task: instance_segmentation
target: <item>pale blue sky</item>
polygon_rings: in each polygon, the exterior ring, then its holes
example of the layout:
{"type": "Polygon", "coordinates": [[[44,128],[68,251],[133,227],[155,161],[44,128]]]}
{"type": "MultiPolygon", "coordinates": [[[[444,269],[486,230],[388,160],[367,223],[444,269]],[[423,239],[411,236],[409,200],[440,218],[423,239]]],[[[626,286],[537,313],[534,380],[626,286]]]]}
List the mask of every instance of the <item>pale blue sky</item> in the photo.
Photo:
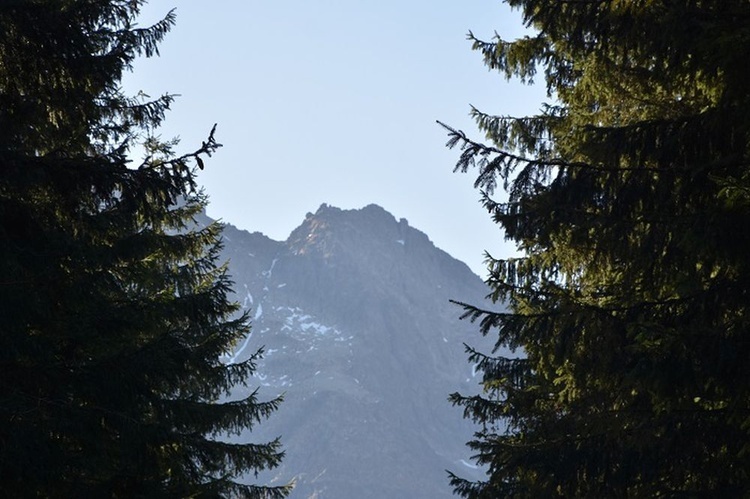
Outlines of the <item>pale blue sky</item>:
{"type": "Polygon", "coordinates": [[[181,136],[181,151],[192,150],[206,135],[214,123],[218,123],[217,139],[225,146],[209,161],[199,178],[210,198],[208,215],[282,241],[321,202],[351,210],[374,202],[426,233],[437,246],[467,263],[476,272],[484,277],[483,250],[499,257],[512,251],[479,203],[471,175],[451,173],[459,152],[445,149],[446,132],[434,122],[438,119],[480,137],[468,116],[470,103],[493,114],[525,115],[537,112],[545,98],[543,85],[527,88],[488,71],[465,37],[469,30],[488,40],[496,30],[507,39],[522,34],[521,17],[498,0],[429,1],[425,0],[217,0],[213,2],[166,0],[151,0],[144,10],[140,24],[148,24],[176,6],[178,23],[161,46],[161,57],[137,62],[134,73],[125,79],[127,92],[142,90],[153,96],[167,92],[180,94],[162,130],[163,137],[181,136]]]}

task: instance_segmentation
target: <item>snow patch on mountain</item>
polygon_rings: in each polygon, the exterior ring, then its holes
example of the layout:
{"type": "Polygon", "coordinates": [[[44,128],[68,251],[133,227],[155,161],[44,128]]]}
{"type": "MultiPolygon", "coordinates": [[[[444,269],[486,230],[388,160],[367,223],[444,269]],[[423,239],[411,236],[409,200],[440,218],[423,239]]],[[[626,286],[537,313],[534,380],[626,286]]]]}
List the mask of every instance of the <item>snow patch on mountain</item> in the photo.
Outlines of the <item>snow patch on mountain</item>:
{"type": "Polygon", "coordinates": [[[253,333],[249,333],[245,338],[240,348],[236,349],[234,353],[230,355],[223,355],[221,358],[222,362],[229,365],[236,363],[237,359],[244,351],[247,347],[249,343],[253,333]]]}
{"type": "Polygon", "coordinates": [[[461,459],[460,462],[466,467],[472,469],[478,469],[479,467],[470,463],[463,459],[461,459]]]}
{"type": "Polygon", "coordinates": [[[262,272],[262,275],[267,278],[271,277],[275,266],[279,259],[275,258],[272,261],[270,268],[267,270],[262,272]]]}
{"type": "Polygon", "coordinates": [[[246,310],[252,306],[254,302],[254,301],[253,297],[248,288],[247,284],[244,285],[244,286],[246,293],[242,303],[242,308],[246,310]]]}
{"type": "Polygon", "coordinates": [[[344,341],[351,340],[354,336],[346,336],[339,330],[333,326],[323,324],[310,315],[306,313],[298,307],[277,307],[276,312],[284,313],[286,316],[283,324],[281,328],[281,332],[288,332],[292,337],[302,340],[329,338],[335,341],[344,341]]]}

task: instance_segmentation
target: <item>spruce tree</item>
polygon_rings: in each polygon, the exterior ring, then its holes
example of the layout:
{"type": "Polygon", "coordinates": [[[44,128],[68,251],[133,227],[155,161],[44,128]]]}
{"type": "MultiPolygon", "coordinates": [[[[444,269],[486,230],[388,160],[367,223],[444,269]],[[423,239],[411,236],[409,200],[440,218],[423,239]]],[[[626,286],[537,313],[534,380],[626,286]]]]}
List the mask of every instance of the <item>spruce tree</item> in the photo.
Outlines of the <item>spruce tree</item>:
{"type": "Polygon", "coordinates": [[[526,82],[543,77],[552,103],[530,118],[493,115],[474,109],[473,115],[486,140],[477,140],[449,127],[449,145],[462,147],[456,170],[475,171],[485,207],[523,254],[519,258],[488,259],[491,297],[510,306],[505,314],[465,305],[465,316],[480,323],[482,333],[496,335],[495,352],[470,351],[470,358],[483,373],[483,393],[450,396],[481,428],[469,445],[489,472],[486,482],[470,482],[452,474],[454,491],[464,497],[745,497],[750,495],[750,135],[750,93],[747,86],[750,55],[750,5],[747,1],[509,0],[535,34],[511,41],[470,37],[488,67],[526,82]],[[521,358],[509,359],[497,354],[500,347],[520,348],[521,358]],[[501,201],[494,192],[499,185],[508,195],[501,201]]]}
{"type": "Polygon", "coordinates": [[[206,141],[192,153],[175,155],[175,142],[161,142],[154,134],[173,98],[169,95],[153,100],[126,97],[119,88],[122,76],[138,55],[152,56],[175,20],[172,12],[153,27],[141,28],[135,24],[142,0],[16,0],[0,4],[0,482],[4,497],[175,497],[210,496],[285,497],[289,488],[242,484],[246,476],[277,465],[283,454],[278,440],[262,444],[230,443],[227,436],[252,427],[275,411],[280,399],[261,401],[255,393],[241,400],[231,400],[231,388],[248,383],[257,355],[244,363],[225,365],[218,358],[248,331],[247,319],[227,297],[232,285],[225,267],[218,262],[221,228],[217,223],[203,228],[193,221],[207,201],[196,184],[195,169],[219,147],[212,130],[206,141]],[[147,151],[144,161],[133,164],[129,158],[139,149],[147,151]]]}

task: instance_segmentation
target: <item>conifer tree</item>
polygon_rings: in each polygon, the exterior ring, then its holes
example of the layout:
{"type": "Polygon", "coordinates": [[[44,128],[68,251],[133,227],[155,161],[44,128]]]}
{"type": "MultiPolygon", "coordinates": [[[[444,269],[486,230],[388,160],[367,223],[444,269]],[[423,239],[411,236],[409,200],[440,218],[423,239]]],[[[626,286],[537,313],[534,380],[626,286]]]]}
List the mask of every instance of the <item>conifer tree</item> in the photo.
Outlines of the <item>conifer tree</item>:
{"type": "Polygon", "coordinates": [[[449,145],[462,147],[456,170],[475,171],[485,207],[524,256],[499,260],[488,258],[491,297],[510,306],[506,314],[465,305],[465,316],[480,323],[482,333],[496,335],[496,346],[522,349],[522,358],[505,359],[496,352],[469,352],[483,374],[483,394],[453,394],[451,400],[482,427],[469,444],[489,473],[486,482],[470,482],[452,474],[454,491],[464,497],[745,497],[750,495],[750,177],[750,93],[747,86],[750,55],[750,4],[744,0],[700,1],[582,0],[507,0],[520,11],[534,34],[512,41],[469,36],[491,70],[529,82],[541,75],[554,102],[533,117],[496,116],[474,109],[473,114],[487,141],[475,141],[463,132],[449,128],[449,145]],[[494,192],[499,185],[507,192],[507,200],[499,201],[494,192]]]}
{"type": "Polygon", "coordinates": [[[135,24],[142,0],[16,0],[0,4],[0,481],[4,497],[172,497],[212,496],[285,497],[289,488],[243,485],[245,476],[277,465],[282,457],[279,440],[260,444],[228,443],[227,435],[252,427],[275,411],[280,399],[261,401],[255,393],[241,400],[231,400],[231,387],[248,383],[257,355],[244,363],[225,366],[218,358],[248,331],[247,320],[227,298],[231,283],[224,266],[218,264],[221,226],[199,227],[193,220],[207,202],[196,184],[195,169],[219,147],[212,130],[207,140],[191,154],[175,155],[173,142],[162,142],[153,135],[173,98],[168,95],[152,101],[124,96],[120,87],[121,77],[138,55],[152,56],[175,19],[172,12],[153,27],[141,28],[135,24]],[[129,158],[137,145],[148,153],[141,164],[132,164],[129,158]]]}

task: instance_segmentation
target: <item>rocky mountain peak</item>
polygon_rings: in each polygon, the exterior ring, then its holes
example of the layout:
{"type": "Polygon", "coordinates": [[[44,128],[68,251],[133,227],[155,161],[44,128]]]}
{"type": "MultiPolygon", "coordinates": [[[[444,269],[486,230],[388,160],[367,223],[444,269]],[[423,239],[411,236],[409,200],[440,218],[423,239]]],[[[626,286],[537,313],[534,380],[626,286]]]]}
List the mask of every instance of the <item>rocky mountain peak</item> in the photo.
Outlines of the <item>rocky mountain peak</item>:
{"type": "Polygon", "coordinates": [[[228,361],[241,362],[258,346],[266,345],[266,358],[260,362],[256,381],[271,395],[287,393],[283,408],[248,437],[252,440],[281,435],[288,454],[279,473],[281,481],[296,477],[299,484],[292,498],[320,497],[325,499],[383,497],[435,498],[452,496],[444,470],[460,471],[463,477],[475,472],[468,461],[470,452],[464,445],[475,429],[446,400],[452,391],[472,392],[479,381],[465,359],[463,343],[477,343],[476,326],[457,320],[461,309],[449,303],[449,299],[479,302],[487,291],[483,283],[467,266],[435,247],[426,235],[375,204],[349,211],[323,204],[314,214],[310,213],[285,242],[273,241],[258,233],[251,234],[228,226],[225,232],[225,252],[240,303],[252,317],[252,334],[240,343],[228,361]]]}
{"type": "Polygon", "coordinates": [[[371,204],[359,209],[343,210],[323,203],[314,214],[308,213],[303,223],[289,235],[287,244],[293,252],[300,254],[315,253],[330,257],[337,251],[344,253],[365,245],[373,245],[380,250],[386,250],[383,246],[393,243],[405,245],[406,238],[428,240],[424,234],[410,227],[405,219],[398,221],[389,212],[377,205],[371,204]]]}

